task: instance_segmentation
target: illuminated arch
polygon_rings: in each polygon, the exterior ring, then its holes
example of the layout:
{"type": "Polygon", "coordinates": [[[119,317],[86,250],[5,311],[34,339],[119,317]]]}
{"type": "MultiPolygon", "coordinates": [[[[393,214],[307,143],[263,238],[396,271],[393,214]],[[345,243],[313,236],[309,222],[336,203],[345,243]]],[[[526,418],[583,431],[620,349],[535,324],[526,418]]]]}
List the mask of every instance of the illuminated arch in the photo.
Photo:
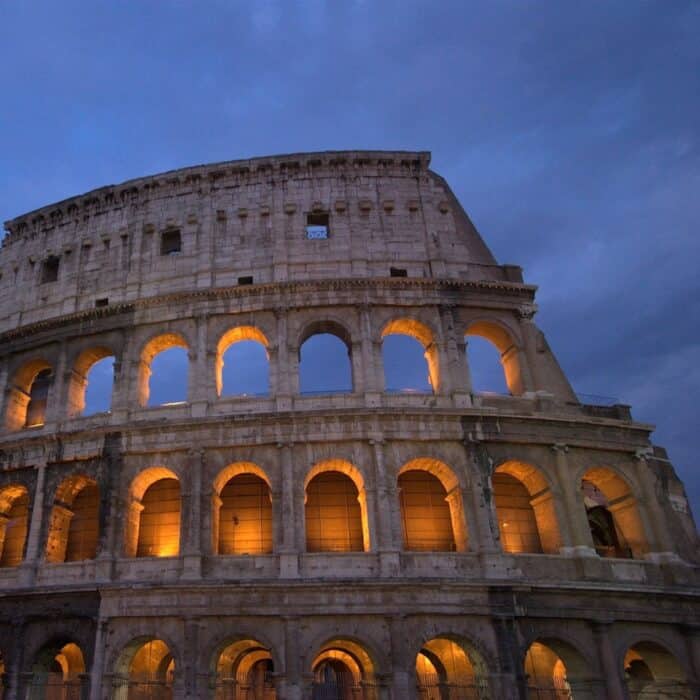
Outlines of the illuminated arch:
{"type": "Polygon", "coordinates": [[[75,697],[81,696],[81,692],[87,689],[86,665],[81,648],[75,642],[62,640],[45,645],[37,654],[32,665],[31,696],[32,700],[75,697]]]}
{"type": "Polygon", "coordinates": [[[264,348],[269,361],[269,341],[263,332],[258,327],[247,325],[245,326],[238,326],[230,329],[223,334],[217,344],[215,364],[216,388],[217,396],[221,396],[223,385],[223,378],[224,356],[227,350],[234,344],[243,341],[253,341],[259,343],[264,348]]]}
{"type": "Polygon", "coordinates": [[[661,697],[672,697],[682,699],[692,697],[692,691],[688,686],[685,672],[674,654],[664,645],[658,642],[643,640],[631,645],[626,651],[623,664],[625,681],[630,696],[644,700],[651,700],[661,697]]]}
{"type": "Polygon", "coordinates": [[[212,660],[212,667],[215,684],[215,700],[246,700],[251,697],[273,700],[276,696],[272,675],[275,665],[271,648],[253,637],[227,640],[218,646],[212,660]]]}
{"type": "Polygon", "coordinates": [[[5,486],[0,491],[0,567],[12,567],[17,566],[23,561],[27,535],[29,515],[29,493],[25,486],[17,484],[5,486]]]}
{"type": "Polygon", "coordinates": [[[330,692],[343,699],[361,697],[365,700],[377,700],[376,690],[374,683],[376,668],[372,656],[363,644],[352,639],[343,637],[337,637],[329,640],[320,646],[311,663],[311,670],[314,675],[313,685],[314,697],[331,697],[330,692]]]}
{"type": "Polygon", "coordinates": [[[427,366],[429,379],[433,392],[437,392],[440,387],[440,376],[439,355],[433,331],[425,324],[415,319],[404,318],[390,320],[383,328],[381,332],[381,338],[383,339],[390,335],[405,335],[411,337],[422,345],[427,366]]]}
{"type": "Polygon", "coordinates": [[[46,407],[50,390],[50,374],[53,368],[44,358],[36,358],[23,364],[14,374],[9,384],[9,390],[6,397],[5,418],[5,426],[8,431],[15,431],[27,427],[43,425],[46,407]],[[46,376],[46,396],[31,396],[39,375],[46,376]]]}
{"type": "Polygon", "coordinates": [[[647,538],[637,502],[629,483],[616,471],[608,467],[594,467],[588,469],[581,477],[582,495],[596,549],[600,555],[625,558],[642,558],[649,550],[647,538]]]}
{"type": "Polygon", "coordinates": [[[405,548],[411,550],[456,551],[466,551],[468,547],[468,540],[461,489],[458,478],[453,470],[443,462],[434,458],[420,457],[412,460],[402,466],[398,475],[398,482],[405,548]],[[420,479],[421,472],[430,477],[420,479]],[[428,519],[423,511],[432,513],[428,519]]]}
{"type": "Polygon", "coordinates": [[[229,465],[220,472],[214,481],[212,499],[212,545],[214,554],[263,554],[272,552],[272,499],[270,483],[266,473],[256,464],[248,462],[238,462],[229,465]],[[233,524],[226,519],[222,521],[222,514],[232,516],[233,524]]]}
{"type": "Polygon", "coordinates": [[[352,353],[352,338],[349,330],[342,322],[332,319],[323,319],[309,322],[302,329],[299,335],[298,350],[299,390],[303,393],[345,393],[354,391],[355,382],[352,353]],[[323,381],[319,383],[316,376],[316,384],[310,389],[308,385],[311,380],[305,376],[305,369],[310,366],[311,361],[308,357],[304,359],[304,346],[315,336],[328,335],[332,336],[342,343],[342,347],[334,341],[332,348],[325,348],[331,354],[325,358],[325,366],[334,366],[338,373],[343,375],[342,387],[325,385],[323,381]],[[342,352],[343,345],[347,354],[342,352]]]}
{"type": "Polygon", "coordinates": [[[355,551],[359,550],[370,551],[370,537],[367,510],[366,495],[363,477],[357,467],[345,460],[331,459],[317,463],[309,470],[304,481],[305,503],[305,518],[307,530],[307,546],[310,551],[355,551]],[[338,538],[337,549],[326,549],[333,544],[329,541],[335,538],[325,534],[328,521],[322,517],[322,505],[325,500],[323,493],[315,494],[313,498],[309,500],[309,487],[312,481],[325,474],[336,483],[329,484],[329,491],[338,491],[343,497],[342,511],[338,510],[338,518],[337,525],[344,530],[343,536],[338,538]],[[332,476],[333,474],[342,476],[353,485],[355,489],[347,489],[342,479],[332,476]],[[361,548],[356,536],[356,527],[361,528],[361,548]],[[357,501],[357,512],[352,499],[357,501]],[[326,538],[328,542],[324,545],[326,538]]]}
{"type": "Polygon", "coordinates": [[[512,553],[557,553],[562,545],[554,498],[547,480],[541,470],[530,464],[519,461],[511,460],[501,464],[495,469],[492,481],[494,499],[503,550],[512,553]]]}
{"type": "Polygon", "coordinates": [[[174,680],[176,664],[172,646],[162,639],[149,636],[135,638],[122,649],[114,668],[112,700],[127,700],[144,697],[158,697],[167,698],[171,697],[174,680]]]}
{"type": "Polygon", "coordinates": [[[497,321],[491,320],[475,320],[468,325],[465,335],[479,336],[491,342],[498,350],[503,368],[506,384],[510,393],[515,396],[523,394],[525,390],[523,375],[523,369],[521,365],[519,348],[510,331],[497,321]]]}
{"type": "Polygon", "coordinates": [[[129,492],[127,520],[125,530],[124,551],[126,557],[157,556],[176,556],[179,551],[180,529],[180,489],[178,476],[167,467],[155,466],[142,471],[133,479],[129,492]],[[163,508],[163,502],[169,503],[169,508],[163,508]],[[156,503],[160,504],[157,510],[151,507],[156,503]]]}
{"type": "Polygon", "coordinates": [[[74,475],[63,480],[57,489],[51,514],[46,547],[46,562],[57,563],[92,559],[96,556],[99,534],[99,489],[95,480],[84,475],[74,475]]]}
{"type": "Polygon", "coordinates": [[[166,350],[177,347],[189,350],[189,345],[183,336],[178,333],[163,333],[152,338],[143,346],[140,356],[137,391],[139,404],[141,406],[147,406],[150,392],[151,365],[155,356],[166,350]]]}
{"type": "Polygon", "coordinates": [[[105,346],[96,346],[84,350],[79,354],[74,363],[68,384],[67,407],[67,416],[72,417],[81,416],[85,412],[86,398],[86,392],[88,384],[88,375],[92,367],[99,361],[109,357],[114,357],[115,353],[109,348],[105,346]]]}
{"type": "Polygon", "coordinates": [[[576,685],[580,683],[584,689],[591,679],[591,668],[589,663],[579,651],[570,643],[558,638],[546,637],[537,639],[531,643],[527,650],[523,663],[527,681],[528,694],[537,697],[539,693],[548,697],[564,700],[576,695],[576,685]]]}

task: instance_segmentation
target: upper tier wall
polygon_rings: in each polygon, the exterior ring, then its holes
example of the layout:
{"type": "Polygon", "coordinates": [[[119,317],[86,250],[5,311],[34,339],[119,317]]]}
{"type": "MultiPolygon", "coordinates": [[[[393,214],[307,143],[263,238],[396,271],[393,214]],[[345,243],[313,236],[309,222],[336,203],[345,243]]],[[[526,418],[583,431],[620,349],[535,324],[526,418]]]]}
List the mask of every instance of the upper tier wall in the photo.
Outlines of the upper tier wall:
{"type": "Polygon", "coordinates": [[[429,170],[430,154],[422,152],[358,152],[354,151],[282,156],[187,168],[104,188],[48,206],[6,223],[7,234],[0,252],[0,331],[107,303],[122,302],[171,292],[230,286],[252,277],[253,283],[390,276],[390,268],[400,268],[410,277],[522,281],[518,268],[499,266],[444,180],[429,170]],[[308,240],[306,234],[307,214],[316,211],[328,212],[330,234],[326,240],[308,240]],[[181,252],[162,255],[162,233],[170,229],[180,230],[181,252]],[[48,259],[55,267],[47,271],[48,259]]]}

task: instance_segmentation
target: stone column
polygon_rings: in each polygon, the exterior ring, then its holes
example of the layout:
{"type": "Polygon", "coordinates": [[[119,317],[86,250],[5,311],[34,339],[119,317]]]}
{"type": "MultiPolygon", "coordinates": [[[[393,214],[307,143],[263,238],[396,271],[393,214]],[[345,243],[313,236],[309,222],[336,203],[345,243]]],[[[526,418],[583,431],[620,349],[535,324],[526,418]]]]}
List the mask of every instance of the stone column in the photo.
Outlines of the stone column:
{"type": "Polygon", "coordinates": [[[609,636],[610,624],[605,622],[593,622],[592,627],[601,669],[605,680],[606,692],[606,696],[608,700],[625,700],[627,696],[624,688],[622,676],[622,670],[616,662],[616,656],[609,636]]]}
{"type": "Polygon", "coordinates": [[[390,578],[398,574],[400,567],[400,551],[402,544],[402,534],[400,510],[397,489],[395,483],[390,483],[386,471],[384,448],[385,443],[381,435],[369,440],[373,450],[373,456],[375,475],[375,481],[377,486],[376,509],[376,548],[379,554],[381,576],[390,578]]]}
{"type": "Polygon", "coordinates": [[[3,420],[2,423],[4,426],[4,419],[5,415],[4,411],[5,407],[5,398],[9,388],[8,385],[8,376],[9,378],[7,363],[3,362],[0,366],[0,416],[3,420]]]}
{"type": "Polygon", "coordinates": [[[447,495],[445,499],[449,506],[456,551],[465,553],[468,549],[468,535],[464,515],[464,496],[461,487],[455,486],[447,495]]]}
{"type": "Polygon", "coordinates": [[[90,691],[89,700],[101,700],[102,692],[102,682],[104,670],[105,634],[108,624],[108,620],[99,617],[96,627],[95,642],[92,666],[90,670],[90,691]]]}
{"type": "Polygon", "coordinates": [[[358,339],[354,339],[348,351],[352,374],[352,393],[365,394],[365,388],[366,380],[362,349],[362,342],[358,339]]]}
{"type": "Polygon", "coordinates": [[[45,550],[45,558],[48,563],[59,563],[64,562],[67,548],[70,523],[74,516],[74,512],[65,506],[56,502],[51,509],[47,537],[47,542],[45,550]]]}
{"type": "Polygon", "coordinates": [[[680,630],[685,640],[688,658],[690,663],[693,677],[696,685],[700,685],[700,625],[694,624],[680,625],[680,630]]]}
{"type": "Polygon", "coordinates": [[[299,641],[300,636],[299,621],[297,617],[290,616],[284,618],[285,642],[284,655],[285,653],[285,681],[286,691],[285,700],[302,700],[302,695],[303,683],[300,655],[301,651],[299,641]]]}
{"type": "Polygon", "coordinates": [[[365,488],[358,494],[358,502],[360,503],[361,511],[366,516],[363,519],[363,540],[365,547],[365,551],[377,551],[376,499],[376,495],[374,490],[365,488]]]}
{"type": "Polygon", "coordinates": [[[30,520],[24,560],[20,569],[20,581],[25,585],[31,585],[34,580],[40,554],[39,550],[45,506],[45,493],[46,459],[35,466],[37,473],[35,489],[30,520]]]}
{"type": "Polygon", "coordinates": [[[466,470],[469,480],[468,494],[471,500],[467,508],[468,521],[470,532],[470,549],[478,553],[488,555],[502,552],[496,535],[498,528],[495,516],[490,479],[490,465],[480,464],[483,457],[479,452],[479,444],[468,439],[463,442],[466,464],[466,470]]]}
{"type": "Polygon", "coordinates": [[[210,355],[208,351],[207,342],[208,316],[203,315],[196,318],[196,347],[188,352],[189,361],[188,376],[188,399],[190,403],[193,417],[200,418],[206,416],[208,402],[214,400],[216,392],[210,393],[214,385],[214,366],[209,361],[210,355]]]}
{"type": "Polygon", "coordinates": [[[48,394],[44,425],[52,425],[66,417],[66,404],[65,406],[67,392],[66,381],[66,350],[65,343],[62,342],[58,356],[57,365],[54,369],[52,382],[48,394]]]}
{"type": "Polygon", "coordinates": [[[415,682],[415,659],[410,658],[411,654],[408,648],[405,618],[401,615],[395,615],[389,618],[391,645],[391,655],[393,680],[392,685],[393,697],[397,700],[417,700],[417,690],[415,682]]]}
{"type": "MultiPolygon", "coordinates": [[[[277,409],[281,411],[291,411],[292,401],[291,397],[293,392],[289,351],[288,338],[288,309],[285,305],[274,309],[276,320],[276,348],[272,350],[270,357],[271,371],[271,391],[276,400],[277,409]]],[[[298,375],[293,383],[298,391],[298,375]]]]}
{"type": "Polygon", "coordinates": [[[204,450],[193,449],[188,452],[189,470],[189,477],[188,482],[189,493],[182,495],[181,539],[182,545],[183,560],[182,579],[193,580],[201,578],[201,481],[205,463],[205,457],[204,450]]]}
{"type": "Polygon", "coordinates": [[[379,345],[374,342],[372,331],[371,314],[371,307],[367,304],[358,305],[360,328],[360,350],[362,357],[364,380],[365,403],[369,406],[379,406],[381,399],[381,394],[384,389],[383,375],[381,373],[381,350],[379,345]]]}
{"type": "Polygon", "coordinates": [[[280,515],[282,531],[282,541],[280,549],[280,574],[282,578],[297,578],[299,574],[299,553],[305,550],[303,514],[303,501],[299,498],[300,494],[294,479],[294,467],[292,451],[292,443],[279,443],[277,446],[279,451],[280,471],[282,478],[280,515]]]}
{"type": "Polygon", "coordinates": [[[199,621],[188,617],[184,622],[184,642],[186,651],[184,655],[183,671],[182,675],[185,698],[195,700],[206,696],[206,692],[205,688],[198,688],[199,634],[199,621]]]}
{"type": "Polygon", "coordinates": [[[13,700],[23,700],[20,687],[21,681],[21,670],[23,662],[24,650],[25,625],[24,620],[15,618],[11,622],[14,643],[9,650],[9,666],[6,670],[8,686],[2,699],[13,700]]]}
{"type": "Polygon", "coordinates": [[[458,335],[455,328],[454,310],[455,306],[451,304],[443,304],[439,308],[442,333],[444,340],[446,362],[442,371],[443,375],[449,376],[453,398],[456,407],[471,407],[471,379],[466,356],[466,342],[463,335],[458,335]]]}
{"type": "Polygon", "coordinates": [[[561,521],[562,535],[565,545],[561,548],[561,553],[567,555],[588,557],[596,555],[581,492],[577,480],[573,479],[574,474],[569,465],[567,456],[569,447],[558,443],[550,446],[555,455],[557,477],[559,484],[559,489],[563,496],[565,507],[565,518],[561,521]]]}

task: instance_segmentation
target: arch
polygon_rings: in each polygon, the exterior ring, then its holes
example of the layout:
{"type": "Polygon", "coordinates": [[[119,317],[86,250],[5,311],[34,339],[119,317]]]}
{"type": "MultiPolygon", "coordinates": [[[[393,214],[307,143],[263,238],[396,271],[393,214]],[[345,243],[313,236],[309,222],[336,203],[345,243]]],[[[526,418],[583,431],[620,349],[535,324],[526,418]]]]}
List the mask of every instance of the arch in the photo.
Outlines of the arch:
{"type": "Polygon", "coordinates": [[[108,358],[115,356],[113,351],[105,346],[95,346],[83,350],[75,360],[68,383],[67,410],[67,416],[74,417],[82,415],[86,409],[86,396],[90,372],[97,363],[108,358]]]}
{"type": "Polygon", "coordinates": [[[596,551],[602,557],[641,558],[649,551],[648,542],[636,499],[628,482],[619,473],[608,467],[594,467],[588,469],[581,477],[580,486],[596,551]]]}
{"type": "Polygon", "coordinates": [[[424,352],[424,356],[427,366],[429,382],[433,392],[438,393],[440,386],[440,374],[439,355],[433,331],[425,324],[415,319],[404,318],[390,320],[383,328],[381,332],[382,340],[391,335],[404,335],[412,338],[422,345],[424,352]]]}
{"type": "Polygon", "coordinates": [[[370,541],[364,480],[356,467],[346,460],[334,459],[317,463],[308,473],[304,481],[305,499],[305,515],[307,551],[316,552],[369,551],[370,541]]]}
{"type": "Polygon", "coordinates": [[[400,469],[397,480],[399,493],[403,533],[404,549],[422,551],[467,551],[467,531],[464,517],[462,495],[456,475],[448,466],[438,460],[427,458],[417,458],[407,463],[400,469]]]}
{"type": "Polygon", "coordinates": [[[533,465],[523,462],[511,460],[503,463],[496,468],[492,478],[493,496],[503,550],[510,553],[557,553],[562,545],[554,498],[548,482],[541,471],[533,465]]]}
{"type": "Polygon", "coordinates": [[[6,397],[5,420],[5,425],[8,431],[15,431],[27,427],[37,427],[43,425],[52,379],[52,367],[44,358],[36,358],[23,364],[14,374],[9,384],[9,390],[6,397]]]}
{"type": "Polygon", "coordinates": [[[212,495],[212,545],[215,554],[266,554],[272,552],[272,498],[269,479],[265,473],[258,465],[247,462],[240,462],[229,465],[218,474],[214,482],[214,491],[212,495]]]}
{"type": "Polygon", "coordinates": [[[0,489],[0,568],[19,566],[23,559],[27,536],[29,516],[29,494],[25,485],[13,484],[0,489]]]}
{"type": "Polygon", "coordinates": [[[57,563],[92,559],[96,557],[99,534],[99,507],[100,497],[99,488],[95,480],[84,475],[74,475],[63,480],[57,489],[51,514],[48,532],[45,556],[47,563],[57,563]]]}
{"type": "Polygon", "coordinates": [[[488,671],[483,658],[473,644],[464,638],[453,635],[440,635],[425,641],[416,655],[414,670],[420,697],[429,700],[440,700],[447,697],[467,697],[484,698],[488,697],[488,671]]]}
{"type": "Polygon", "coordinates": [[[658,698],[670,697],[690,700],[692,692],[687,683],[685,672],[675,656],[663,645],[655,641],[643,640],[631,645],[626,651],[623,664],[625,681],[629,695],[640,700],[654,700],[658,698]]]}
{"type": "Polygon", "coordinates": [[[349,393],[354,390],[354,381],[352,355],[352,341],[350,331],[337,320],[325,319],[313,321],[305,325],[299,336],[299,391],[303,394],[320,394],[349,393]]]}
{"type": "Polygon", "coordinates": [[[149,636],[143,636],[132,640],[121,652],[115,665],[113,680],[112,700],[139,700],[145,697],[155,700],[172,700],[172,696],[176,665],[170,645],[161,639],[149,636]]]}
{"type": "Polygon", "coordinates": [[[576,687],[579,683],[583,689],[591,679],[591,671],[587,662],[578,650],[569,643],[560,639],[547,637],[534,640],[527,649],[523,663],[527,681],[528,697],[546,696],[558,700],[567,700],[572,697],[576,699],[576,687]]]}
{"type": "MultiPolygon", "coordinates": [[[[264,349],[269,362],[269,342],[266,336],[259,328],[249,325],[244,326],[237,326],[226,331],[218,341],[216,350],[215,369],[217,396],[221,396],[224,384],[223,379],[224,357],[228,349],[236,343],[248,341],[259,343],[264,349]]],[[[268,383],[269,381],[269,364],[268,366],[268,383]]]]}
{"type": "Polygon", "coordinates": [[[32,665],[32,671],[27,698],[31,700],[56,700],[60,698],[79,697],[88,687],[85,662],[82,650],[76,642],[62,640],[45,645],[37,654],[32,665]]]}
{"type": "Polygon", "coordinates": [[[320,645],[311,663],[311,670],[314,676],[312,687],[312,698],[342,700],[376,700],[378,696],[378,689],[375,682],[376,667],[373,656],[363,644],[351,638],[335,637],[320,645]]]}
{"type": "Polygon", "coordinates": [[[144,407],[148,405],[150,394],[151,365],[155,357],[161,353],[172,348],[182,348],[187,351],[189,350],[189,345],[183,336],[178,333],[164,333],[151,338],[143,347],[140,356],[137,390],[138,395],[139,405],[144,407]]]}
{"type": "Polygon", "coordinates": [[[228,639],[218,646],[212,660],[216,700],[248,700],[248,698],[262,698],[273,700],[276,696],[273,679],[275,666],[271,649],[259,640],[252,638],[228,639]]]}
{"type": "Polygon", "coordinates": [[[155,466],[142,471],[133,479],[129,492],[124,545],[125,557],[165,556],[176,556],[179,552],[180,526],[180,489],[178,476],[167,467],[155,466]]]}
{"type": "Polygon", "coordinates": [[[515,396],[522,395],[524,391],[523,369],[521,365],[519,348],[510,331],[499,322],[494,320],[479,319],[471,322],[465,332],[466,336],[478,336],[487,340],[495,346],[500,354],[500,361],[503,368],[506,384],[510,393],[515,396]]]}

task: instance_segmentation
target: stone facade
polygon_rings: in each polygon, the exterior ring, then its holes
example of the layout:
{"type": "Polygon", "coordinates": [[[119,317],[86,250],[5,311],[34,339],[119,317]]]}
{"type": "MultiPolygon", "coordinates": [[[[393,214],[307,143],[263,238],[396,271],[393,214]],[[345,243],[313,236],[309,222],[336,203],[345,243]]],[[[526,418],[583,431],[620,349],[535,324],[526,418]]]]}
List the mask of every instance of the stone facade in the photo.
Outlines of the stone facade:
{"type": "MultiPolygon", "coordinates": [[[[194,167],[99,189],[9,221],[0,256],[0,537],[0,651],[4,668],[4,698],[279,698],[389,699],[698,697],[700,685],[700,621],[697,532],[681,485],[663,449],[650,443],[651,426],[633,421],[628,406],[592,406],[579,402],[535,322],[535,287],[524,283],[518,266],[498,265],[448,186],[429,166],[429,153],[333,152],[273,157],[194,167]],[[224,488],[242,475],[258,478],[271,514],[270,546],[256,553],[220,553],[224,488]],[[325,474],[357,496],[360,545],[308,549],[311,483],[325,474]],[[299,349],[316,333],[333,333],[349,347],[352,391],[311,397],[299,392],[299,349]],[[381,340],[392,333],[407,334],[422,343],[433,390],[429,395],[385,391],[381,340]],[[269,396],[220,396],[222,354],[239,339],[263,343],[269,358],[269,396]],[[178,405],[148,406],[150,363],[159,352],[175,345],[188,349],[188,401],[178,405]],[[476,334],[498,347],[510,396],[474,393],[464,346],[476,334]],[[409,484],[421,505],[423,483],[440,495],[434,508],[449,543],[435,551],[409,539],[407,522],[409,484]],[[162,550],[144,550],[149,509],[148,490],[165,481],[179,506],[162,550]],[[97,359],[116,357],[111,412],[83,416],[88,372],[97,359]],[[84,528],[81,543],[72,542],[80,494],[94,493],[95,529],[84,528]],[[328,238],[308,239],[306,223],[326,219],[328,238]],[[48,377],[46,398],[38,394],[39,377],[48,377]]],[[[415,532],[437,528],[426,514],[415,532]]]]}

